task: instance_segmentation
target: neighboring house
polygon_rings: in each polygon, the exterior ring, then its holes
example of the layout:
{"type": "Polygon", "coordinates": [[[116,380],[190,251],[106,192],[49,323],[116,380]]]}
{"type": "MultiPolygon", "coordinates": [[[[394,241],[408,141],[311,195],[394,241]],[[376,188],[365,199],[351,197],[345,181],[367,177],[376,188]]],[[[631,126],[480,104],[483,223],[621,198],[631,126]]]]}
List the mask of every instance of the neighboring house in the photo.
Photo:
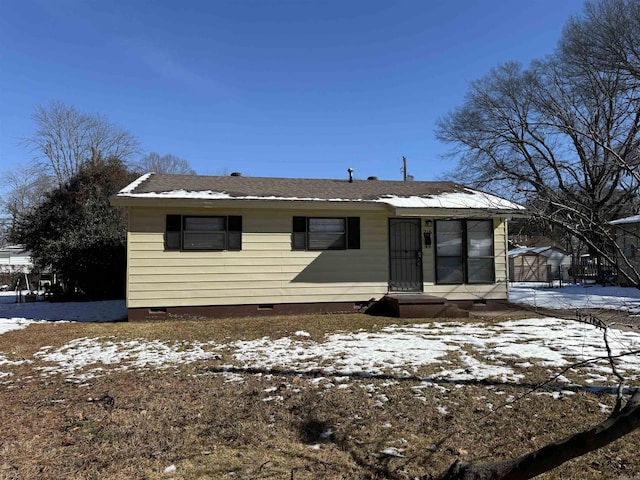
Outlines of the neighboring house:
{"type": "Polygon", "coordinates": [[[33,264],[30,252],[26,251],[22,245],[7,245],[0,248],[0,273],[30,273],[33,268],[33,264]]]}
{"type": "Polygon", "coordinates": [[[31,257],[30,252],[26,251],[22,245],[8,245],[0,248],[0,287],[4,289],[8,288],[17,274],[30,274],[33,268],[33,263],[31,257]]]}
{"type": "Polygon", "coordinates": [[[618,282],[622,285],[630,285],[632,284],[623,273],[626,273],[634,279],[633,269],[640,273],[640,215],[633,216],[620,219],[609,222],[609,224],[615,227],[615,231],[616,243],[620,246],[630,266],[623,260],[619,258],[617,262],[617,267],[619,271],[618,277],[618,282]]]}
{"type": "Polygon", "coordinates": [[[236,174],[226,177],[146,174],[111,198],[112,205],[128,207],[129,222],[127,249],[127,303],[130,319],[160,318],[166,314],[215,316],[316,311],[354,311],[389,294],[408,294],[405,299],[427,294],[464,305],[508,298],[507,217],[524,212],[523,207],[498,197],[448,182],[298,179],[246,177],[236,174]]]}
{"type": "Polygon", "coordinates": [[[543,246],[541,247],[519,247],[509,250],[508,254],[509,258],[509,275],[510,281],[519,282],[550,282],[556,280],[564,282],[569,280],[569,270],[571,266],[571,257],[563,250],[553,246],[543,246]]]}

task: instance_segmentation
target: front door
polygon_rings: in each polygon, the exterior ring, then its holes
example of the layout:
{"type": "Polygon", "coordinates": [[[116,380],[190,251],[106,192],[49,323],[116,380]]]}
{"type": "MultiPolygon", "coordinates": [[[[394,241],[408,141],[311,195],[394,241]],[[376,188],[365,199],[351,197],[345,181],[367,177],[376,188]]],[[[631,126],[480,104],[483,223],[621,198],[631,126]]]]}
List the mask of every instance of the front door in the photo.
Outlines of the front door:
{"type": "Polygon", "coordinates": [[[389,223],[389,244],[390,272],[389,289],[393,292],[421,292],[423,288],[421,227],[421,218],[390,218],[389,223]]]}

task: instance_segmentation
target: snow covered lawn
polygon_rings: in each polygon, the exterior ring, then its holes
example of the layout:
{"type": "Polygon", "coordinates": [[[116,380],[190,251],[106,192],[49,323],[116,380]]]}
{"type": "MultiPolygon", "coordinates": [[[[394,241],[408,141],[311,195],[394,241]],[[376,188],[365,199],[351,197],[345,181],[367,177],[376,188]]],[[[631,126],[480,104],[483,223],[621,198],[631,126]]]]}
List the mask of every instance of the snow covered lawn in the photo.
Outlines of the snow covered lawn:
{"type": "MultiPolygon", "coordinates": [[[[606,355],[601,331],[591,325],[553,318],[531,318],[522,320],[461,322],[430,322],[411,325],[390,325],[378,331],[349,331],[328,333],[322,338],[312,339],[307,332],[299,330],[280,338],[265,337],[251,340],[238,340],[221,343],[204,338],[198,341],[163,341],[151,338],[119,339],[115,337],[80,337],[56,347],[44,345],[29,358],[19,359],[22,363],[37,360],[45,364],[36,367],[35,376],[61,375],[79,382],[103,374],[110,369],[121,370],[176,367],[198,361],[207,361],[226,372],[256,371],[279,371],[316,372],[326,375],[353,376],[372,376],[389,375],[407,377],[427,373],[431,381],[493,380],[503,382],[517,382],[526,377],[527,371],[532,366],[560,369],[579,361],[606,355]]],[[[16,329],[28,329],[29,323],[47,320],[86,321],[104,321],[118,319],[125,313],[123,302],[55,303],[42,302],[17,304],[7,302],[11,296],[4,294],[0,306],[0,333],[16,329]]],[[[629,309],[640,302],[640,291],[633,289],[570,286],[559,289],[538,289],[524,285],[511,288],[514,301],[548,307],[557,306],[562,308],[592,306],[629,309]]],[[[640,349],[640,333],[613,330],[610,336],[615,354],[640,349]]],[[[588,373],[585,386],[606,383],[609,368],[605,360],[599,360],[586,366],[581,370],[588,373]]],[[[619,358],[619,368],[631,380],[640,377],[640,363],[635,355],[619,358]]],[[[0,351],[0,375],[6,383],[20,380],[13,376],[11,353],[0,351]]]]}
{"type": "Polygon", "coordinates": [[[625,311],[635,314],[640,314],[640,289],[625,287],[590,285],[566,285],[561,288],[547,288],[545,284],[538,284],[516,283],[510,285],[509,298],[510,302],[530,305],[536,307],[554,309],[585,309],[589,308],[625,311]]]}
{"type": "Polygon", "coordinates": [[[127,312],[125,300],[113,300],[93,302],[65,302],[55,303],[42,301],[27,303],[17,303],[15,292],[0,292],[0,322],[4,319],[17,319],[59,321],[96,322],[108,322],[124,320],[127,318],[127,312]]]}
{"type": "MultiPolygon", "coordinates": [[[[468,323],[440,322],[400,326],[388,326],[376,332],[359,331],[328,334],[318,342],[300,334],[276,339],[265,337],[254,340],[238,340],[223,344],[211,341],[164,341],[149,339],[120,340],[108,337],[78,338],[59,347],[43,346],[30,358],[21,360],[42,362],[31,375],[40,376],[63,375],[66,379],[81,382],[111,371],[150,369],[163,369],[203,361],[229,376],[251,371],[313,373],[317,375],[366,378],[387,375],[403,378],[425,375],[428,382],[483,380],[516,383],[527,378],[527,371],[534,367],[544,367],[556,371],[582,360],[606,356],[601,331],[591,325],[550,318],[468,323]]],[[[572,371],[563,374],[564,383],[577,383],[587,387],[606,386],[610,368],[603,358],[582,368],[580,377],[572,378],[572,371]]],[[[627,351],[640,350],[640,333],[614,331],[609,335],[615,355],[627,351]]],[[[630,380],[640,379],[640,364],[636,355],[619,358],[619,369],[630,380]]],[[[8,353],[0,353],[0,374],[7,384],[20,380],[13,377],[11,357],[8,353]]],[[[25,327],[24,320],[14,325],[25,327]]]]}

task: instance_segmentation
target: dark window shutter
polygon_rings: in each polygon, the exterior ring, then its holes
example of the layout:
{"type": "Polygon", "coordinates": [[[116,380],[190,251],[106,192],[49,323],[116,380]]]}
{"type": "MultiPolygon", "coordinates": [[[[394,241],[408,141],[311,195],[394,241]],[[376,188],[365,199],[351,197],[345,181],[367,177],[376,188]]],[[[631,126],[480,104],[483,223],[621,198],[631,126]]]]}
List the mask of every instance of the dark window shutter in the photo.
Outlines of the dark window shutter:
{"type": "Polygon", "coordinates": [[[166,218],[166,230],[169,231],[181,231],[182,227],[182,216],[180,215],[167,215],[166,218]]]}
{"type": "Polygon", "coordinates": [[[307,217],[299,216],[294,216],[293,219],[293,232],[298,233],[302,232],[306,232],[307,228],[307,217]]]}
{"type": "Polygon", "coordinates": [[[242,216],[228,216],[227,221],[227,230],[228,242],[227,249],[230,250],[242,250],[242,216]]]}
{"type": "Polygon", "coordinates": [[[182,219],[181,215],[166,215],[165,249],[166,250],[181,250],[182,223],[182,219]]]}
{"type": "Polygon", "coordinates": [[[292,250],[306,250],[307,224],[307,217],[295,216],[293,217],[292,240],[292,250]]]}
{"type": "Polygon", "coordinates": [[[347,249],[360,249],[360,217],[347,217],[347,249]]]}
{"type": "Polygon", "coordinates": [[[242,216],[229,216],[228,219],[228,230],[230,231],[241,232],[242,230],[242,216]]]}

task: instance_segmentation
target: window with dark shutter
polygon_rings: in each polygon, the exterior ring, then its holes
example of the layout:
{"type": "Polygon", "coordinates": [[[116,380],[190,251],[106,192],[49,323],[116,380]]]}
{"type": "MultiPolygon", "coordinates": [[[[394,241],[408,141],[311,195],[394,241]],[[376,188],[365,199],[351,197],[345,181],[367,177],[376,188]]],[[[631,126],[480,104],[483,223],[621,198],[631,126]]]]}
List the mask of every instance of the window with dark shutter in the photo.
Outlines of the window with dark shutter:
{"type": "Polygon", "coordinates": [[[292,250],[335,250],[356,249],[360,249],[360,217],[293,217],[292,242],[292,250]]]}
{"type": "Polygon", "coordinates": [[[242,216],[193,216],[166,215],[165,250],[241,250],[242,242],[242,216]]]}
{"type": "Polygon", "coordinates": [[[201,217],[185,216],[183,224],[183,250],[225,250],[226,228],[226,217],[201,217]]]}
{"type": "Polygon", "coordinates": [[[309,250],[327,250],[346,249],[346,226],[344,218],[308,218],[308,233],[307,246],[309,250]]]}

